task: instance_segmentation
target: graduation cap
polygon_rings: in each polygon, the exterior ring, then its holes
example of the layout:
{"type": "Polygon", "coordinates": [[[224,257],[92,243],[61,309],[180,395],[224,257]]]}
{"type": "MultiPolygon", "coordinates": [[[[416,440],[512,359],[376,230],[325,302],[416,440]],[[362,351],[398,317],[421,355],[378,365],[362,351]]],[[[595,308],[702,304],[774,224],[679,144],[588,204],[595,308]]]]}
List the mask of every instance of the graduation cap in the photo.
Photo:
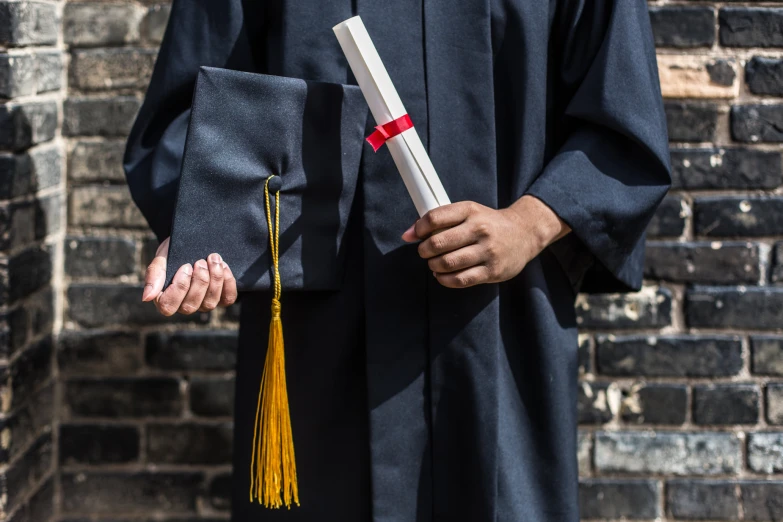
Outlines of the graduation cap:
{"type": "Polygon", "coordinates": [[[337,290],[342,277],[341,246],[357,183],[368,109],[359,87],[205,67],[201,68],[197,77],[172,228],[167,268],[168,285],[179,267],[218,252],[234,273],[239,291],[269,290],[273,292],[269,343],[258,399],[252,456],[250,499],[274,508],[299,502],[285,375],[280,299],[282,290],[337,290]]]}

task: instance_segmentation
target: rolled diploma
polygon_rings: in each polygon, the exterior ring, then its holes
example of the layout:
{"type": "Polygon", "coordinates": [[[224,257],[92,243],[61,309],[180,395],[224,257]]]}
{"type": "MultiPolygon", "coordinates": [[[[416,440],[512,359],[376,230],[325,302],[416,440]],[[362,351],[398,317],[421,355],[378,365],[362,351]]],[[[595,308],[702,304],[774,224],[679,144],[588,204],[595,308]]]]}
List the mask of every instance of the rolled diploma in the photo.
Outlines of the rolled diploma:
{"type": "MultiPolygon", "coordinates": [[[[382,125],[401,117],[407,113],[395,88],[360,17],[355,16],[337,25],[333,29],[362,92],[378,125],[382,125]]],[[[386,141],[388,148],[418,212],[422,216],[434,208],[451,203],[414,126],[400,134],[386,141]]]]}

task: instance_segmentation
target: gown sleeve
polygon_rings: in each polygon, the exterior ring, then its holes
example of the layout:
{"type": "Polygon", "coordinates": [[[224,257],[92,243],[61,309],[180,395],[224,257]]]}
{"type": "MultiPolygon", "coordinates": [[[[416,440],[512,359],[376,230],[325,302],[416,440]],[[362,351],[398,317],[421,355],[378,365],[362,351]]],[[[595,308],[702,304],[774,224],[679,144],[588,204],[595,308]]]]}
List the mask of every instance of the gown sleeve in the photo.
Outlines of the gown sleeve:
{"type": "Polygon", "coordinates": [[[160,242],[170,234],[195,81],[201,66],[219,67],[255,73],[255,61],[249,35],[260,34],[258,27],[250,27],[249,23],[259,26],[263,2],[256,0],[173,0],[169,20],[145,98],[128,138],[123,164],[132,197],[160,242]]]}
{"type": "Polygon", "coordinates": [[[555,88],[557,152],[526,192],[547,203],[572,229],[573,233],[592,255],[596,268],[585,276],[582,290],[590,292],[621,291],[640,288],[642,282],[645,230],[655,210],[671,185],[667,132],[657,70],[655,51],[646,0],[553,0],[556,4],[551,42],[555,88]]]}

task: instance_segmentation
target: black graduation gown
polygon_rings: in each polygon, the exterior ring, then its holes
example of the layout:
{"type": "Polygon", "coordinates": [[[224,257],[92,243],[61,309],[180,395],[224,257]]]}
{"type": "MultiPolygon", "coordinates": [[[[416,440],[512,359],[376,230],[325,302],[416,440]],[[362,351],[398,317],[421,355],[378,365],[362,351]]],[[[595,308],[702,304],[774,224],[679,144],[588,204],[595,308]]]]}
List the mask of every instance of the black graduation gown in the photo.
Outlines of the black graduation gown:
{"type": "MultiPolygon", "coordinates": [[[[125,163],[131,193],[160,240],[169,234],[194,82],[200,65],[345,84],[355,83],[330,28],[350,16],[361,15],[452,200],[471,200],[500,209],[528,192],[545,201],[574,231],[544,252],[511,281],[459,290],[441,288],[411,245],[404,245],[399,235],[418,218],[388,152],[363,146],[358,185],[345,234],[345,272],[340,291],[282,292],[288,383],[302,507],[272,511],[248,502],[250,441],[269,318],[269,295],[263,292],[242,295],[235,423],[233,518],[238,521],[558,521],[578,521],[576,442],[577,331],[573,305],[576,290],[607,291],[639,288],[642,276],[644,229],[669,185],[668,148],[646,0],[397,0],[388,3],[365,0],[174,0],[170,20],[146,98],[129,139],[125,163]]],[[[368,117],[367,134],[375,123],[368,117]]]]}

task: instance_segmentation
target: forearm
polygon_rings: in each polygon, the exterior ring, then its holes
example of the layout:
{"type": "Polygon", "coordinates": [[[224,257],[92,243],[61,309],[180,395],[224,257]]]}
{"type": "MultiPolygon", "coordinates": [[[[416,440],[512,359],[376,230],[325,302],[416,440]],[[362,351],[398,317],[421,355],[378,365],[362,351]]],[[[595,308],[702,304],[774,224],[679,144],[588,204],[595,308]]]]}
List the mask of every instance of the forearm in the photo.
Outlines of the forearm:
{"type": "Polygon", "coordinates": [[[536,197],[529,195],[524,195],[508,207],[510,214],[516,217],[520,229],[528,232],[538,252],[542,251],[551,244],[570,233],[571,229],[552,209],[536,197]]]}

